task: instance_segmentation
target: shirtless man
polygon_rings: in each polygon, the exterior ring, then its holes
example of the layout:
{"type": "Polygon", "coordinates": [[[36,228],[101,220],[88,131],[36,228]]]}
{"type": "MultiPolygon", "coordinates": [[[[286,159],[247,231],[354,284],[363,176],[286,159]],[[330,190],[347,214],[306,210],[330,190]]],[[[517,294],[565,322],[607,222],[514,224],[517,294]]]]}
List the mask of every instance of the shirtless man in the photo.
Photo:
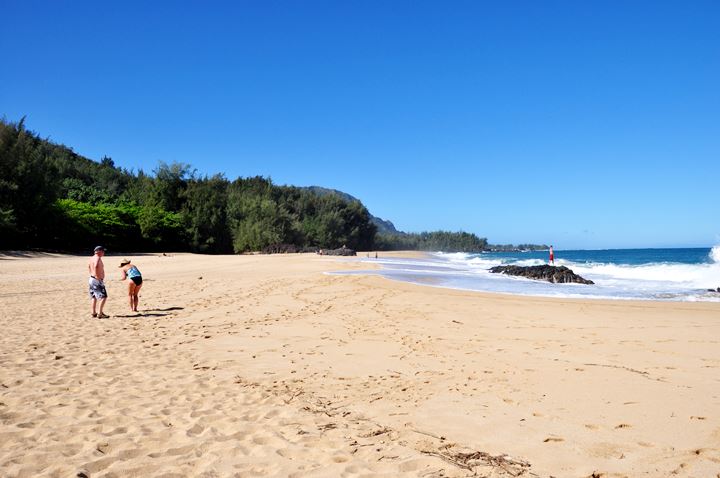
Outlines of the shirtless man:
{"type": "Polygon", "coordinates": [[[96,317],[100,319],[108,318],[109,316],[103,313],[103,308],[107,298],[107,294],[104,282],[105,273],[102,258],[105,254],[105,250],[103,246],[98,246],[94,248],[94,254],[88,262],[89,280],[89,293],[92,300],[92,317],[96,317]],[[99,308],[97,307],[99,301],[99,308]]]}

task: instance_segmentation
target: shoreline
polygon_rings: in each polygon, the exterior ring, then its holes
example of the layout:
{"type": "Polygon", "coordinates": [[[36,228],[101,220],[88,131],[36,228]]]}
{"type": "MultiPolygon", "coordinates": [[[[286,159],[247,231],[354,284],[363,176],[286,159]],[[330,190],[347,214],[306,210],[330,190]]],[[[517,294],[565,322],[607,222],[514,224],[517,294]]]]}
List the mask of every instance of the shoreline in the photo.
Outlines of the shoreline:
{"type": "MultiPolygon", "coordinates": [[[[428,259],[428,263],[410,263],[406,265],[401,262],[393,262],[392,259],[403,259],[403,255],[398,255],[385,262],[378,272],[377,267],[369,268],[368,273],[399,282],[410,283],[448,289],[493,294],[502,294],[523,297],[542,297],[561,300],[594,300],[656,302],[720,303],[720,290],[706,286],[678,286],[670,281],[653,283],[654,279],[648,279],[648,274],[661,274],[688,273],[687,270],[673,271],[666,270],[643,272],[644,277],[635,279],[640,284],[636,289],[630,278],[597,275],[590,270],[583,270],[583,264],[560,264],[575,272],[580,271],[581,277],[594,279],[596,283],[591,285],[552,283],[547,281],[501,274],[484,274],[494,263],[481,265],[468,263],[445,262],[444,254],[429,253],[414,258],[428,259]]],[[[699,267],[695,274],[719,274],[720,269],[706,269],[712,264],[691,264],[677,263],[678,268],[699,267]]],[[[336,271],[338,275],[362,273],[355,271],[336,271]]],[[[708,278],[707,283],[717,283],[717,278],[708,278]]],[[[357,257],[361,262],[364,257],[357,257]]],[[[371,260],[364,263],[371,264],[371,260]]]]}
{"type": "MultiPolygon", "coordinates": [[[[368,265],[313,254],[287,255],[217,256],[173,254],[137,256],[137,263],[147,280],[141,296],[139,318],[127,313],[121,282],[108,280],[110,321],[91,320],[84,282],[85,257],[72,256],[20,258],[0,261],[2,324],[6,332],[0,340],[0,467],[14,475],[73,475],[84,469],[91,476],[164,473],[275,476],[389,475],[394,476],[467,476],[471,474],[538,476],[641,476],[713,476],[720,472],[720,402],[716,369],[720,368],[720,303],[668,302],[534,297],[430,287],[365,275],[341,276],[322,273],[336,269],[356,270],[368,265]]],[[[105,256],[106,270],[112,275],[121,256],[105,256]]]]}

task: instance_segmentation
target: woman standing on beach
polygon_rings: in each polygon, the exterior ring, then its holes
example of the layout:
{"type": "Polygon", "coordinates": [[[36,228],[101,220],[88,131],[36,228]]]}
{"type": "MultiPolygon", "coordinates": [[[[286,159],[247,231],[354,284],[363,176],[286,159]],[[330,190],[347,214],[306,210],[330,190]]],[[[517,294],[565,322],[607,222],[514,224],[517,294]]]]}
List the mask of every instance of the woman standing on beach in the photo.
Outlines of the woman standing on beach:
{"type": "Polygon", "coordinates": [[[128,280],[128,292],[131,311],[138,312],[139,292],[142,286],[142,276],[138,268],[134,265],[133,265],[129,259],[123,259],[119,267],[121,268],[121,281],[128,280]]]}

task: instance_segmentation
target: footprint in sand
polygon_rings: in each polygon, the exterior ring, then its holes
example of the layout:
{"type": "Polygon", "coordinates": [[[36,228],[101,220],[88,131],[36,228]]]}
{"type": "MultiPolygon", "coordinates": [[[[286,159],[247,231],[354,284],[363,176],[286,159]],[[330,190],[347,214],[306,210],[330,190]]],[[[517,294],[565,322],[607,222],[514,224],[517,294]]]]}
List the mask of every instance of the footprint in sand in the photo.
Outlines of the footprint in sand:
{"type": "Polygon", "coordinates": [[[194,425],[194,426],[187,430],[187,436],[196,436],[201,434],[205,429],[205,427],[204,427],[198,423],[194,425]]]}
{"type": "Polygon", "coordinates": [[[82,469],[88,476],[99,472],[107,468],[112,464],[118,460],[116,457],[106,457],[86,464],[82,469]]]}
{"type": "Polygon", "coordinates": [[[195,450],[195,445],[189,445],[175,448],[171,448],[164,452],[154,452],[147,455],[151,458],[158,458],[162,457],[166,455],[169,456],[173,456],[184,455],[189,453],[195,450]]]}
{"type": "Polygon", "coordinates": [[[117,454],[118,458],[123,461],[133,459],[146,454],[146,450],[139,448],[130,449],[121,451],[117,454]]]}

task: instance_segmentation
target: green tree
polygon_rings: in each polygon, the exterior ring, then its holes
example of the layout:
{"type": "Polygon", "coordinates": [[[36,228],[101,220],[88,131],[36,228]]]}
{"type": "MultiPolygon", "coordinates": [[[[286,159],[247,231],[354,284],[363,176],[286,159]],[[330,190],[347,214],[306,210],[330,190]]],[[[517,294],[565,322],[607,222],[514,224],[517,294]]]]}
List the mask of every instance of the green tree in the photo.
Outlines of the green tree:
{"type": "Polygon", "coordinates": [[[182,249],[184,225],[181,214],[167,211],[160,207],[156,206],[141,206],[137,220],[142,236],[151,242],[155,247],[176,248],[182,249]]]}
{"type": "Polygon", "coordinates": [[[48,226],[52,223],[53,205],[57,196],[57,188],[58,176],[56,170],[46,160],[48,153],[48,145],[31,132],[25,130],[24,118],[16,124],[0,123],[2,130],[0,134],[0,169],[3,181],[0,185],[0,205],[3,227],[9,235],[3,238],[3,243],[8,243],[35,246],[42,244],[48,232],[48,226]]]}
{"type": "Polygon", "coordinates": [[[287,209],[280,206],[272,196],[272,188],[264,188],[256,181],[252,181],[248,184],[241,179],[231,184],[228,195],[228,207],[227,211],[232,237],[234,252],[243,252],[260,250],[269,245],[287,242],[288,237],[292,237],[292,219],[287,209]]]}
{"type": "Polygon", "coordinates": [[[255,251],[276,243],[285,243],[303,247],[335,248],[343,245],[357,249],[372,249],[376,230],[365,207],[351,196],[322,188],[309,189],[274,185],[270,179],[260,177],[240,178],[230,183],[221,175],[199,178],[186,164],[161,162],[150,176],[141,170],[136,174],[117,167],[111,157],[105,156],[98,162],[83,157],[64,145],[55,144],[27,130],[23,120],[15,124],[0,120],[0,246],[63,248],[75,249],[99,242],[122,250],[147,248],[185,250],[204,252],[255,251]]]}
{"type": "Polygon", "coordinates": [[[126,250],[135,246],[141,246],[137,220],[139,213],[138,208],[128,205],[92,204],[71,199],[58,199],[54,206],[57,212],[55,223],[58,227],[54,228],[52,238],[56,244],[73,249],[88,248],[99,243],[116,250],[126,250]]]}
{"type": "Polygon", "coordinates": [[[188,181],[188,177],[191,171],[190,166],[182,163],[174,163],[168,164],[161,161],[159,165],[154,171],[155,175],[154,180],[149,191],[150,195],[148,203],[168,211],[176,212],[181,210],[183,201],[183,197],[188,181]]]}
{"type": "Polygon", "coordinates": [[[211,178],[193,179],[188,182],[185,194],[185,201],[182,212],[187,228],[187,235],[190,247],[196,252],[225,253],[232,252],[232,241],[227,219],[226,212],[228,181],[220,174],[211,178]]]}

